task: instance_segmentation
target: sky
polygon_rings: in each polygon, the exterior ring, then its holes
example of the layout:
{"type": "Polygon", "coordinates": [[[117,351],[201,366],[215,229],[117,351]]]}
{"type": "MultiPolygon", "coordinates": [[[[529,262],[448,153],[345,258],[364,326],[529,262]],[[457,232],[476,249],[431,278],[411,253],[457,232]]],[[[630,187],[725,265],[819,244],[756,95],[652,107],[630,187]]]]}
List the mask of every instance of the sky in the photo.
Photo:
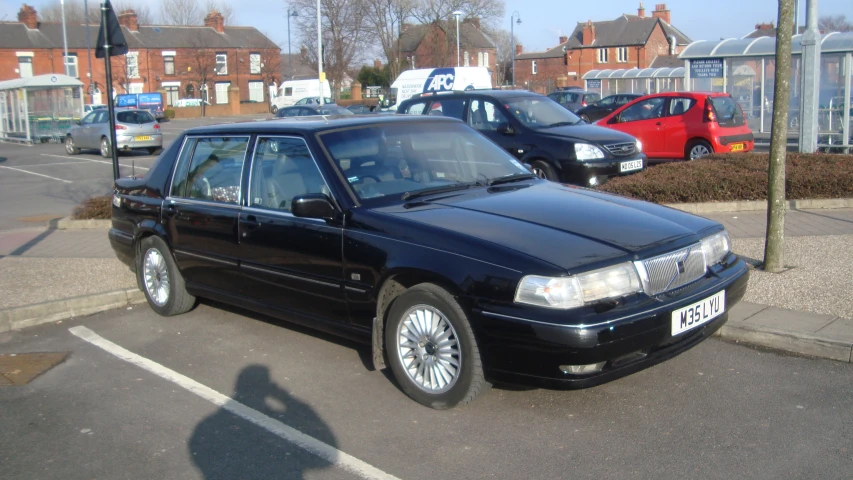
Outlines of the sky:
{"type": "MultiPolygon", "coordinates": [[[[503,28],[510,29],[510,15],[517,10],[523,24],[515,24],[515,35],[526,51],[544,50],[557,45],[559,36],[570,34],[577,23],[590,19],[594,21],[611,20],[624,13],[637,15],[638,0],[505,0],[506,14],[502,24],[503,28]]],[[[752,31],[756,23],[776,21],[778,1],[772,0],[645,0],[646,15],[650,16],[656,3],[665,3],[671,12],[672,24],[693,40],[717,40],[721,38],[741,37],[752,31]]],[[[287,24],[285,14],[286,2],[282,0],[231,0],[237,9],[237,24],[253,26],[265,33],[286,52],[288,44],[287,24]]],[[[853,22],[853,0],[819,0],[819,16],[844,14],[853,22]]],[[[0,20],[15,21],[22,0],[0,0],[0,20]]],[[[805,0],[800,0],[800,23],[805,24],[805,0]]],[[[27,0],[38,9],[42,5],[50,2],[45,0],[27,0]]],[[[138,0],[152,3],[152,10],[158,10],[160,0],[138,0]]],[[[298,51],[295,30],[292,36],[293,51],[298,51]]],[[[90,4],[98,4],[99,0],[89,0],[90,4]]]]}

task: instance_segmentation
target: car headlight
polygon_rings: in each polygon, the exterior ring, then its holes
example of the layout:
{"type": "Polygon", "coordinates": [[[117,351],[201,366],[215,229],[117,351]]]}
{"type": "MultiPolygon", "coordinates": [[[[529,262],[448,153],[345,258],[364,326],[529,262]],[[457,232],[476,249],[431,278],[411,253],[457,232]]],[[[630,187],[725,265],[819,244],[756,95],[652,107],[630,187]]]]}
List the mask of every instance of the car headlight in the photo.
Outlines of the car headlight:
{"type": "Polygon", "coordinates": [[[515,302],[557,309],[571,309],[604,299],[622,297],[642,290],[640,280],[635,268],[631,262],[621,264],[567,277],[545,277],[532,275],[522,278],[515,295],[515,302]]]}
{"type": "Polygon", "coordinates": [[[584,143],[576,143],[574,146],[576,159],[582,161],[586,160],[601,159],[605,158],[604,152],[599,148],[593,145],[588,144],[584,143]]]}
{"type": "Polygon", "coordinates": [[[706,260],[706,264],[710,266],[721,262],[726,255],[730,252],[731,248],[730,240],[727,232],[724,230],[704,238],[701,241],[701,246],[706,260]]]}
{"type": "Polygon", "coordinates": [[[638,138],[636,141],[636,149],[638,153],[641,153],[643,149],[643,145],[641,141],[638,138]]]}

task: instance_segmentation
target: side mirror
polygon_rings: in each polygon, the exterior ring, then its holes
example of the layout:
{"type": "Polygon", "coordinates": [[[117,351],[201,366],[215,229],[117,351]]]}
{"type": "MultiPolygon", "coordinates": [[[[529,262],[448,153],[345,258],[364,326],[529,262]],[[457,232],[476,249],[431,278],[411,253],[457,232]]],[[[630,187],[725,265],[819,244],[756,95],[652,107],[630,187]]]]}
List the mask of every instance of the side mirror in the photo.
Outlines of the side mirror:
{"type": "Polygon", "coordinates": [[[534,173],[535,174],[534,170],[531,164],[527,163],[523,163],[523,165],[530,173],[534,173]]]}
{"type": "Polygon", "coordinates": [[[496,131],[504,135],[514,135],[514,131],[512,127],[506,122],[502,122],[497,126],[496,131]]]}
{"type": "Polygon", "coordinates": [[[312,218],[327,220],[333,219],[335,215],[335,209],[330,200],[325,194],[306,194],[294,197],[291,207],[291,212],[295,217],[312,218]]]}
{"type": "Polygon", "coordinates": [[[621,115],[617,115],[609,120],[607,123],[609,124],[613,124],[618,123],[621,121],[621,115]]]}

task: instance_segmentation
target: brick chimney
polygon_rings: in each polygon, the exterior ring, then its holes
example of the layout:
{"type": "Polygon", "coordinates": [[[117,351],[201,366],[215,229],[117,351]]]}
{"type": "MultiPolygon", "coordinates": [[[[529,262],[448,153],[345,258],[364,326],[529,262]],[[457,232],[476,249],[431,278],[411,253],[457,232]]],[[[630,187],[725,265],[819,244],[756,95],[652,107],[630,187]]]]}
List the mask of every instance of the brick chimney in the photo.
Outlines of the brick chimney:
{"type": "Polygon", "coordinates": [[[37,12],[35,8],[26,4],[23,4],[18,14],[18,21],[26,25],[28,29],[38,29],[38,16],[37,12]]]}
{"type": "Polygon", "coordinates": [[[522,44],[516,44],[515,48],[515,52],[516,56],[521,55],[523,51],[523,47],[522,44]]]}
{"type": "Polygon", "coordinates": [[[773,22],[769,22],[771,23],[764,23],[756,24],[755,26],[755,30],[771,30],[775,28],[775,26],[773,22]]]}
{"type": "Polygon", "coordinates": [[[374,68],[377,69],[382,69],[383,66],[381,61],[379,59],[375,59],[374,62],[374,68]]]}
{"type": "Polygon", "coordinates": [[[583,28],[582,39],[582,45],[587,46],[592,45],[595,39],[595,28],[591,20],[588,20],[586,24],[585,24],[583,28]]]}
{"type": "Polygon", "coordinates": [[[224,33],[224,18],[221,13],[214,9],[204,19],[204,25],[207,27],[211,27],[219,33],[224,33]]]}
{"type": "Polygon", "coordinates": [[[643,18],[645,18],[645,10],[643,2],[640,2],[637,12],[638,17],[643,18]]]}
{"type": "Polygon", "coordinates": [[[671,24],[670,10],[668,10],[666,4],[657,4],[654,11],[652,13],[652,17],[658,18],[662,20],[668,24],[671,24]]]}
{"type": "Polygon", "coordinates": [[[568,41],[568,37],[566,36],[560,36],[559,39],[559,44],[563,44],[567,42],[568,41]]]}
{"type": "Polygon", "coordinates": [[[137,13],[133,10],[125,10],[118,15],[118,21],[120,25],[125,27],[129,30],[134,32],[138,31],[138,20],[137,13]]]}
{"type": "Polygon", "coordinates": [[[475,16],[475,17],[470,18],[469,21],[472,24],[479,30],[480,28],[480,18],[475,16]]]}

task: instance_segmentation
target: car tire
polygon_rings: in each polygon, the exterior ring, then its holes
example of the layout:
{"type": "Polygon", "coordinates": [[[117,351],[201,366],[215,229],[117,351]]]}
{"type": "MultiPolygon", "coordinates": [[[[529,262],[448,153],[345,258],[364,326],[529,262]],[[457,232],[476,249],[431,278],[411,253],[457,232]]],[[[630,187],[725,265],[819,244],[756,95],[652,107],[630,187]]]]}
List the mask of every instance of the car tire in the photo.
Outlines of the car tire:
{"type": "Polygon", "coordinates": [[[686,145],[685,150],[685,160],[695,160],[714,153],[713,147],[706,140],[693,140],[686,145]]]}
{"type": "Polygon", "coordinates": [[[80,153],[80,149],[76,147],[76,146],[71,135],[67,135],[65,139],[65,147],[67,155],[76,155],[80,153]]]}
{"type": "Polygon", "coordinates": [[[486,381],[476,340],[466,314],[451,294],[436,284],[425,283],[414,286],[395,299],[389,310],[385,330],[385,343],[390,366],[399,385],[408,396],[422,405],[440,410],[470,403],[492,385],[486,381]]]}
{"type": "Polygon", "coordinates": [[[151,155],[155,155],[160,153],[161,151],[162,153],[162,148],[158,147],[150,147],[146,149],[150,156],[151,155]]]}
{"type": "Polygon", "coordinates": [[[112,154],[110,145],[108,137],[102,137],[100,147],[100,154],[105,158],[110,158],[112,154]]]}
{"type": "Polygon", "coordinates": [[[581,114],[580,116],[580,120],[581,119],[588,124],[592,123],[591,122],[589,117],[585,114],[581,114]]]}
{"type": "Polygon", "coordinates": [[[559,181],[559,178],[556,171],[550,164],[543,160],[536,160],[531,163],[532,172],[540,178],[556,182],[559,181]]]}
{"type": "Polygon", "coordinates": [[[141,241],[137,266],[138,285],[140,284],[150,307],[161,316],[171,316],[184,313],[192,309],[197,299],[186,291],[184,279],[180,273],[169,249],[164,240],[156,236],[148,236],[141,241]]]}
{"type": "Polygon", "coordinates": [[[270,110],[273,115],[277,114],[278,110],[277,106],[273,105],[270,110]]]}

